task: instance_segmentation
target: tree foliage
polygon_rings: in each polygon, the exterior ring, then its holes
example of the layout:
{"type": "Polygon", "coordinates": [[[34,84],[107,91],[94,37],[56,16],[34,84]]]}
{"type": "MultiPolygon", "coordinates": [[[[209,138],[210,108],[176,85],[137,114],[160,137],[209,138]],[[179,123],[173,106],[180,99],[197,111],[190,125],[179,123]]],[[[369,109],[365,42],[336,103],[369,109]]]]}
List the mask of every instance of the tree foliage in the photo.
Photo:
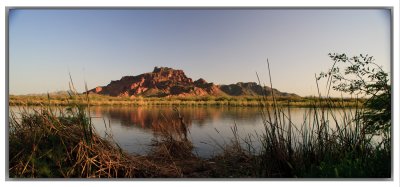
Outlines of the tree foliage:
{"type": "Polygon", "coordinates": [[[388,73],[383,70],[382,67],[375,63],[373,56],[365,55],[361,54],[358,56],[349,57],[345,54],[329,53],[329,56],[334,62],[331,68],[326,73],[322,72],[318,78],[318,80],[322,78],[327,78],[327,85],[334,90],[355,95],[359,98],[366,98],[365,106],[366,108],[362,115],[363,119],[366,124],[366,132],[372,134],[380,133],[382,130],[386,132],[390,129],[391,123],[391,87],[388,73]]]}

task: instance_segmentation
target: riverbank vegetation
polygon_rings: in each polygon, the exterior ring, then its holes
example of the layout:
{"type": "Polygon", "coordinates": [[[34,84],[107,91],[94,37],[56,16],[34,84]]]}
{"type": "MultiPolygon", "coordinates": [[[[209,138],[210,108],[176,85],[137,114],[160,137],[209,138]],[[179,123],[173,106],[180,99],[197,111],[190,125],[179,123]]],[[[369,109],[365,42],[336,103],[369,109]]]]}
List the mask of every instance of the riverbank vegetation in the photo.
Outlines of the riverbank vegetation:
{"type": "MultiPolygon", "coordinates": [[[[273,101],[272,97],[263,98],[262,96],[234,97],[216,97],[212,96],[196,97],[167,97],[163,98],[155,97],[137,97],[133,98],[125,97],[116,97],[94,94],[89,94],[90,101],[88,104],[86,100],[83,100],[78,97],[72,97],[66,94],[59,95],[39,95],[35,96],[23,95],[10,95],[9,100],[9,106],[37,106],[42,105],[65,106],[72,104],[88,105],[95,106],[168,106],[172,105],[179,106],[232,106],[237,107],[250,106],[259,106],[263,105],[268,106],[273,106],[273,101]]],[[[344,98],[326,98],[322,99],[317,97],[276,97],[274,104],[281,106],[304,107],[311,107],[317,100],[321,106],[339,107],[360,107],[364,104],[364,99],[344,98]]]]}
{"type": "Polygon", "coordinates": [[[50,177],[78,178],[131,177],[175,177],[244,178],[252,177],[265,178],[375,178],[391,178],[391,114],[390,85],[386,74],[379,69],[368,75],[367,66],[374,65],[370,57],[352,58],[340,54],[330,54],[335,65],[326,73],[321,73],[317,80],[326,78],[333,89],[354,93],[369,95],[363,107],[356,107],[354,112],[349,112],[343,102],[335,103],[321,97],[314,99],[301,124],[293,124],[290,113],[292,105],[279,105],[279,98],[262,97],[258,102],[263,103],[271,102],[271,106],[259,104],[264,130],[244,137],[239,137],[236,126],[232,127],[233,138],[229,144],[217,145],[223,152],[209,159],[200,158],[193,153],[193,144],[187,134],[187,127],[178,109],[175,109],[179,123],[173,124],[174,130],[167,128],[168,122],[160,123],[154,139],[152,152],[147,155],[131,155],[124,152],[112,139],[112,133],[104,139],[94,133],[89,110],[92,97],[88,95],[71,95],[71,99],[83,102],[68,102],[67,110],[56,109],[43,105],[33,112],[23,111],[19,114],[10,113],[9,124],[9,172],[11,178],[50,177]],[[361,72],[367,72],[359,76],[364,82],[348,80],[341,82],[349,74],[357,75],[361,72]],[[343,74],[336,64],[342,62],[350,63],[343,74]],[[339,116],[334,110],[343,109],[339,116]]]}
{"type": "Polygon", "coordinates": [[[10,158],[9,165],[10,178],[104,178],[159,177],[181,177],[180,173],[177,169],[175,165],[167,162],[160,163],[156,163],[149,157],[137,155],[130,155],[124,152],[112,139],[111,135],[107,138],[102,138],[98,135],[93,133],[94,131],[87,113],[82,107],[75,107],[67,112],[59,111],[44,107],[29,113],[22,113],[20,117],[14,116],[10,118],[9,151],[10,158]]]}

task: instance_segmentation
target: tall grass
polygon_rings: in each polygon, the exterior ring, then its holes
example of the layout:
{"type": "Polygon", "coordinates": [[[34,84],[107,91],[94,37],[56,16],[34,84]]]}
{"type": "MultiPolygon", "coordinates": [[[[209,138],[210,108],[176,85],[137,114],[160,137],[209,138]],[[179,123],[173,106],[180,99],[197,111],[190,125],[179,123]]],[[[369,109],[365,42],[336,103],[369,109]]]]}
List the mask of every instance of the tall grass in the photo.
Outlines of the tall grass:
{"type": "Polygon", "coordinates": [[[162,120],[152,126],[155,135],[153,141],[153,150],[151,156],[155,156],[160,159],[165,158],[176,159],[196,157],[192,152],[193,147],[192,142],[188,139],[188,135],[189,131],[187,125],[184,121],[184,119],[177,108],[174,108],[177,114],[177,120],[172,119],[168,119],[164,115],[164,121],[162,120]]]}
{"type": "MultiPolygon", "coordinates": [[[[251,136],[244,138],[238,137],[237,128],[233,129],[235,137],[232,144],[223,148],[223,153],[215,157],[214,161],[220,163],[217,177],[254,177],[283,178],[311,177],[315,178],[336,177],[345,177],[356,178],[360,177],[379,178],[391,178],[391,141],[390,132],[385,132],[376,136],[366,133],[366,124],[362,116],[364,108],[357,107],[349,111],[346,106],[329,98],[318,97],[311,104],[311,108],[304,115],[303,122],[299,124],[294,124],[291,119],[291,105],[284,106],[278,105],[276,99],[272,94],[272,107],[260,104],[260,112],[264,128],[264,132],[258,132],[256,137],[251,140],[251,136]],[[253,142],[255,138],[259,144],[253,142]],[[242,172],[245,167],[247,172],[242,172]],[[257,149],[258,144],[262,145],[257,149]]],[[[265,94],[259,102],[269,102],[265,94]]],[[[272,89],[272,81],[270,76],[271,87],[272,89]]]]}
{"type": "Polygon", "coordinates": [[[390,143],[390,138],[387,137],[380,142],[374,142],[371,137],[365,134],[365,127],[361,120],[358,116],[360,111],[356,111],[355,114],[351,114],[347,111],[344,111],[339,115],[330,108],[323,108],[315,106],[304,117],[304,121],[299,128],[294,125],[286,114],[290,112],[290,108],[286,113],[282,108],[278,108],[273,111],[266,109],[263,113],[264,117],[263,121],[265,129],[259,139],[262,146],[260,153],[256,156],[257,176],[264,177],[386,177],[390,177],[390,143]]]}
{"type": "Polygon", "coordinates": [[[145,165],[144,162],[128,155],[124,153],[114,145],[108,141],[104,140],[93,134],[92,128],[87,117],[80,108],[72,113],[68,113],[61,112],[56,115],[54,111],[44,108],[28,113],[22,113],[20,120],[15,116],[10,118],[9,152],[10,158],[10,169],[10,178],[32,177],[90,177],[94,178],[101,177],[123,177],[144,176],[148,175],[144,172],[145,165]]]}

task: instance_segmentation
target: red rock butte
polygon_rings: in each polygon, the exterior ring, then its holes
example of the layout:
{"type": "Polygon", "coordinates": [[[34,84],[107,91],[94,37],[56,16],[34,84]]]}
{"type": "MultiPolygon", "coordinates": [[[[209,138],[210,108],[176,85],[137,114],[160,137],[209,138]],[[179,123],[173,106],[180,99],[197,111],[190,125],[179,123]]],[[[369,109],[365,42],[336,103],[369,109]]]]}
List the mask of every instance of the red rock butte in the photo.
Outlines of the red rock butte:
{"type": "MultiPolygon", "coordinates": [[[[245,83],[240,82],[235,84],[225,85],[216,85],[213,83],[209,83],[205,80],[201,78],[195,81],[185,75],[184,70],[177,70],[166,67],[155,67],[153,72],[145,73],[135,76],[123,76],[120,80],[112,81],[106,86],[99,86],[88,91],[90,93],[94,93],[104,95],[123,97],[133,97],[137,96],[150,97],[191,96],[254,96],[266,94],[266,95],[271,94],[272,89],[265,86],[263,87],[253,82],[245,83]]],[[[274,94],[280,96],[298,96],[295,94],[284,93],[274,89],[274,94]]]]}

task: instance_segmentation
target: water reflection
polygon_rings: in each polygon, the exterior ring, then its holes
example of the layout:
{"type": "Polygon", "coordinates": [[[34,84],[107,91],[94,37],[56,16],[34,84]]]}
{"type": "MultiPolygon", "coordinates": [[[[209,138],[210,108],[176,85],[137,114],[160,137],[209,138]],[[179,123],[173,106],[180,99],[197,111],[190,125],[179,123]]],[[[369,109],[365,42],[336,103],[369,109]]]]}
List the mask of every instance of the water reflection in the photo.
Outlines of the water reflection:
{"type": "MultiPolygon", "coordinates": [[[[159,124],[175,124],[180,123],[177,112],[171,107],[96,107],[91,109],[91,115],[99,117],[105,117],[113,121],[119,121],[122,126],[131,127],[135,127],[145,129],[150,129],[154,130],[159,124]]],[[[220,121],[222,119],[231,119],[235,121],[241,121],[245,120],[247,124],[253,124],[257,121],[256,119],[259,115],[257,108],[238,108],[240,107],[232,108],[209,108],[196,107],[191,108],[187,107],[181,107],[183,108],[178,108],[179,112],[183,118],[186,125],[190,127],[194,121],[196,126],[204,126],[214,122],[220,121]]]]}
{"type": "MultiPolygon", "coordinates": [[[[145,154],[149,153],[152,140],[159,132],[166,131],[173,134],[180,135],[179,131],[181,123],[177,112],[173,110],[173,107],[166,107],[156,106],[154,107],[90,107],[93,124],[98,134],[104,137],[108,134],[112,134],[115,141],[127,152],[137,154],[145,154]]],[[[194,146],[194,153],[202,157],[209,157],[219,152],[219,145],[229,144],[233,137],[232,127],[237,124],[238,135],[243,138],[251,134],[263,134],[265,130],[259,108],[253,107],[177,107],[184,123],[188,128],[188,137],[192,142],[194,146]]],[[[301,129],[301,123],[310,127],[314,120],[311,109],[303,108],[291,108],[290,112],[291,122],[301,129]]],[[[341,111],[336,109],[333,113],[338,116],[340,121],[344,112],[351,112],[351,110],[341,111]]],[[[327,117],[332,127],[335,125],[333,117],[327,117]]],[[[18,111],[18,107],[11,107],[9,110],[18,111]]]]}
{"type": "MultiPolygon", "coordinates": [[[[181,127],[181,122],[176,111],[173,110],[173,107],[91,107],[91,115],[97,117],[93,119],[96,130],[102,135],[107,129],[104,125],[104,120],[110,126],[115,140],[125,149],[129,152],[134,153],[144,154],[148,153],[150,142],[157,134],[163,130],[178,135],[178,131],[181,127]]],[[[258,108],[232,107],[178,107],[179,114],[182,116],[183,120],[189,131],[189,137],[192,141],[195,147],[195,152],[200,156],[207,157],[216,152],[214,144],[223,144],[234,136],[232,135],[231,128],[235,123],[239,126],[242,133],[253,133],[258,129],[262,129],[262,124],[260,120],[260,114],[258,108]]]]}

